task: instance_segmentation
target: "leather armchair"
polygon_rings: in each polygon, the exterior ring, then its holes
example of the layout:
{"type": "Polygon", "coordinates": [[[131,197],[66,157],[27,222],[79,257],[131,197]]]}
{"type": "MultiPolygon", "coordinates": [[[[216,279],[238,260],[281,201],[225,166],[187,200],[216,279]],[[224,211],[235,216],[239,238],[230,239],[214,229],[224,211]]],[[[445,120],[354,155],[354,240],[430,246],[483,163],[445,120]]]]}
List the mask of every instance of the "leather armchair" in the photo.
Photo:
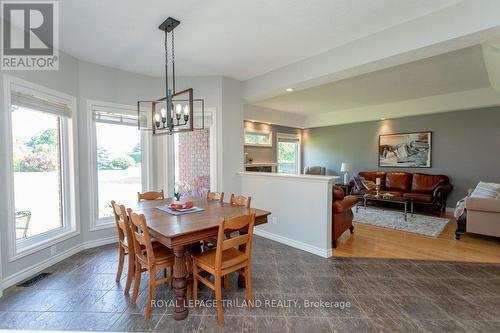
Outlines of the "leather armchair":
{"type": "Polygon", "coordinates": [[[356,205],[358,201],[358,197],[350,195],[344,197],[344,193],[342,189],[335,186],[333,190],[332,217],[332,244],[333,248],[337,248],[337,240],[348,228],[352,234],[354,230],[352,223],[353,217],[352,207],[356,205]]]}

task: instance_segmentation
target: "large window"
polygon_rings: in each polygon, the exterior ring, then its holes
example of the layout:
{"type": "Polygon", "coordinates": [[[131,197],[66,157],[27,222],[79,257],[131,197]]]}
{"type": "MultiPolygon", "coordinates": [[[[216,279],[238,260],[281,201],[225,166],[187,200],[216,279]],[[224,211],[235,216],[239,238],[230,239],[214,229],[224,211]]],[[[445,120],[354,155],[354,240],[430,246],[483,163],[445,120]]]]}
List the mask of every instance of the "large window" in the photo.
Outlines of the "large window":
{"type": "Polygon", "coordinates": [[[277,149],[278,171],[280,173],[294,174],[298,174],[300,169],[300,135],[286,134],[278,133],[277,138],[277,149]]]}
{"type": "Polygon", "coordinates": [[[11,243],[10,260],[14,260],[60,241],[66,237],[71,237],[79,232],[76,212],[75,157],[75,145],[73,134],[75,126],[73,115],[75,100],[70,96],[21,80],[6,75],[4,81],[7,94],[6,102],[10,109],[6,116],[5,142],[9,142],[11,148],[7,150],[10,161],[10,175],[6,181],[4,189],[8,194],[10,215],[9,230],[9,239],[11,243]]]}
{"type": "Polygon", "coordinates": [[[112,213],[109,203],[113,200],[128,207],[135,207],[137,200],[137,193],[147,189],[146,181],[147,171],[144,151],[146,143],[143,133],[137,129],[137,115],[134,109],[127,107],[108,104],[104,105],[92,104],[91,106],[93,131],[94,135],[92,149],[94,169],[93,175],[94,181],[94,190],[91,197],[95,204],[94,209],[97,224],[107,223],[111,221],[112,213]]]}

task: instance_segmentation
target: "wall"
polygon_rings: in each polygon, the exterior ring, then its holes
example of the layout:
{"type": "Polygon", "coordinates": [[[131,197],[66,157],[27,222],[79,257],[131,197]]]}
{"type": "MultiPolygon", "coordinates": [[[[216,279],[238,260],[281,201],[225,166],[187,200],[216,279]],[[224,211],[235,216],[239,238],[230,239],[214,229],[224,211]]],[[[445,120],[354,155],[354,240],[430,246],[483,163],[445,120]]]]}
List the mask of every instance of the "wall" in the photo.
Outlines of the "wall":
{"type": "Polygon", "coordinates": [[[249,131],[272,132],[273,147],[266,147],[244,146],[244,152],[249,154],[247,155],[254,158],[254,163],[277,163],[277,133],[297,134],[301,134],[301,129],[277,125],[271,124],[271,125],[264,123],[248,121],[246,120],[244,123],[244,129],[249,131]]]}
{"type": "Polygon", "coordinates": [[[296,128],[304,128],[306,124],[307,117],[303,115],[271,109],[255,105],[245,104],[244,107],[244,119],[246,120],[259,122],[266,123],[278,123],[284,126],[296,128]]]}
{"type": "MultiPolygon", "coordinates": [[[[3,131],[5,125],[4,116],[8,110],[4,110],[3,98],[3,74],[8,74],[77,97],[78,145],[80,153],[77,157],[79,173],[80,212],[78,216],[80,225],[80,235],[57,244],[57,253],[63,253],[68,250],[77,248],[83,244],[97,244],[101,241],[111,241],[115,235],[115,227],[94,231],[90,230],[90,204],[89,155],[88,144],[89,136],[86,109],[87,100],[95,100],[130,105],[136,105],[137,100],[158,98],[164,95],[162,79],[127,72],[82,61],[60,51],[60,69],[56,71],[2,71],[2,80],[0,80],[0,103],[2,110],[0,114],[0,127],[3,131]]],[[[242,140],[243,106],[240,81],[219,77],[179,77],[177,83],[179,90],[185,87],[192,87],[195,92],[195,98],[204,98],[206,107],[216,110],[218,177],[218,190],[238,193],[240,187],[234,178],[237,171],[241,171],[243,166],[242,158],[243,150],[242,140]]],[[[0,277],[2,281],[29,273],[29,269],[52,258],[49,247],[13,262],[8,262],[7,221],[7,191],[0,191],[0,250],[1,262],[0,277]]],[[[168,151],[170,136],[153,137],[153,148],[155,159],[153,169],[153,176],[156,186],[168,189],[173,188],[168,181],[166,174],[174,174],[168,168],[168,151]]],[[[5,166],[12,161],[6,160],[6,153],[4,145],[0,144],[0,181],[8,176],[5,166]]]]}
{"type": "Polygon", "coordinates": [[[321,165],[326,166],[330,174],[339,174],[341,162],[353,162],[354,173],[365,170],[379,170],[390,171],[394,168],[378,168],[378,134],[427,131],[432,131],[432,168],[404,169],[406,171],[448,175],[454,188],[448,200],[448,206],[454,206],[457,200],[465,196],[468,188],[473,187],[481,180],[500,183],[500,157],[498,153],[500,145],[500,107],[446,113],[381,121],[370,122],[314,128],[303,131],[303,157],[304,165],[321,165]]]}

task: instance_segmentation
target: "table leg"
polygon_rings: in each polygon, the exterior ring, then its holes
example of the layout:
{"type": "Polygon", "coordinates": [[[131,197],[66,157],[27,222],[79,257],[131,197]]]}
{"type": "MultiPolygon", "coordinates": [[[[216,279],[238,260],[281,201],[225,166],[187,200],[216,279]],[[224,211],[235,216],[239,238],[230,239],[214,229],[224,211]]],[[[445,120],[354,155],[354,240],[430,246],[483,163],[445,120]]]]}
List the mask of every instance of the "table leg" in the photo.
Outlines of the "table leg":
{"type": "Polygon", "coordinates": [[[363,201],[364,203],[364,210],[368,209],[367,208],[367,200],[365,197],[363,201]]]}
{"type": "Polygon", "coordinates": [[[411,217],[414,217],[414,203],[412,199],[410,204],[411,206],[411,217]]]}
{"type": "Polygon", "coordinates": [[[404,216],[406,222],[407,220],[407,202],[404,202],[404,216]]]}
{"type": "Polygon", "coordinates": [[[174,276],[173,285],[173,289],[175,296],[175,306],[173,314],[173,318],[176,320],[181,320],[185,319],[188,315],[188,309],[186,306],[187,275],[188,274],[187,269],[184,258],[185,252],[185,246],[178,246],[173,248],[175,260],[174,267],[173,278],[174,276]]]}

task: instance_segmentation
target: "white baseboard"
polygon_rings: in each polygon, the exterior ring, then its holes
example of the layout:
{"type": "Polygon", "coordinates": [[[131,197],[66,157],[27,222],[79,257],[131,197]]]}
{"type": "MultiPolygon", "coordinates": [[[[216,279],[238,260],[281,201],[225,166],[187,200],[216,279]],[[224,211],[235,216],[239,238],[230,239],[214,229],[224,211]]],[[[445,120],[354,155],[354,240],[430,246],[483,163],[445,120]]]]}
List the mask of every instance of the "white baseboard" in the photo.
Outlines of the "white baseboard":
{"type": "Polygon", "coordinates": [[[256,228],[254,230],[254,234],[290,246],[322,257],[327,258],[333,256],[333,249],[326,250],[312,245],[295,240],[285,237],[266,231],[262,229],[256,228]]]}
{"type": "Polygon", "coordinates": [[[27,268],[7,277],[2,280],[2,290],[12,286],[42,271],[51,266],[80,252],[84,250],[117,242],[116,236],[85,242],[71,248],[63,252],[61,252],[51,257],[40,262],[33,266],[27,268]]]}

